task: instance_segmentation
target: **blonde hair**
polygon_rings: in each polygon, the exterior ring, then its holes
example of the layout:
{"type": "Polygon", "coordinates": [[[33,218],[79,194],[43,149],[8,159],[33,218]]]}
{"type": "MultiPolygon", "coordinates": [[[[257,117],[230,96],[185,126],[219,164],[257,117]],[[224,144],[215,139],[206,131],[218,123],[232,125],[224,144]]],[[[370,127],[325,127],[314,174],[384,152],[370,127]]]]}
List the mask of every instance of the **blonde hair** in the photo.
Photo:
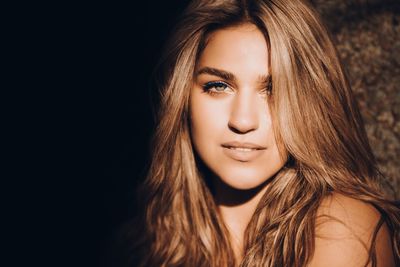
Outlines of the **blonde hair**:
{"type": "MultiPolygon", "coordinates": [[[[357,106],[329,35],[311,6],[301,0],[198,0],[190,3],[168,43],[161,63],[159,119],[154,137],[152,162],[142,190],[145,210],[139,233],[136,237],[135,256],[140,258],[140,266],[299,266],[304,266],[310,259],[314,250],[314,232],[317,209],[324,198],[334,191],[371,204],[379,210],[391,233],[395,255],[398,265],[400,257],[399,208],[383,194],[380,185],[383,178],[377,169],[357,106]],[[192,148],[189,125],[189,95],[197,59],[206,45],[209,34],[215,30],[243,23],[253,23],[263,32],[269,46],[271,73],[273,81],[271,107],[275,135],[281,152],[287,151],[289,156],[287,163],[269,182],[267,189],[246,230],[242,262],[236,262],[229,240],[227,230],[222,221],[202,170],[192,148]]],[[[370,259],[375,266],[374,250],[371,245],[370,259]]]]}

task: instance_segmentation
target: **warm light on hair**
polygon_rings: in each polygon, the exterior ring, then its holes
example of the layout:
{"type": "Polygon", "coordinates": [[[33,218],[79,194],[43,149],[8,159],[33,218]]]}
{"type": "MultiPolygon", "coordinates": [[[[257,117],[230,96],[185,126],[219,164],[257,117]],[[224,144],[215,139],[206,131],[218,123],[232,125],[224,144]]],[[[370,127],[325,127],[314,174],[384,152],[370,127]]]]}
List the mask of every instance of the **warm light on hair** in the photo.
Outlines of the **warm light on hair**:
{"type": "MultiPolygon", "coordinates": [[[[383,194],[380,185],[382,177],[377,169],[357,106],[329,35],[311,6],[301,0],[256,0],[252,1],[228,0],[198,0],[190,4],[170,39],[161,63],[160,98],[159,119],[154,137],[152,162],[143,189],[143,200],[146,206],[144,222],[145,230],[136,241],[142,250],[134,251],[141,259],[141,266],[205,266],[209,267],[234,266],[305,266],[314,252],[314,232],[317,208],[325,196],[334,191],[371,204],[380,211],[391,232],[395,257],[400,260],[400,213],[398,207],[383,194]],[[211,193],[192,148],[189,125],[189,96],[197,59],[206,45],[207,37],[214,30],[251,22],[265,35],[269,48],[273,92],[271,102],[271,111],[275,135],[282,155],[288,152],[289,158],[287,163],[271,181],[246,230],[242,263],[236,262],[229,240],[227,230],[222,221],[211,193]]],[[[372,262],[374,251],[370,250],[372,262]]]]}

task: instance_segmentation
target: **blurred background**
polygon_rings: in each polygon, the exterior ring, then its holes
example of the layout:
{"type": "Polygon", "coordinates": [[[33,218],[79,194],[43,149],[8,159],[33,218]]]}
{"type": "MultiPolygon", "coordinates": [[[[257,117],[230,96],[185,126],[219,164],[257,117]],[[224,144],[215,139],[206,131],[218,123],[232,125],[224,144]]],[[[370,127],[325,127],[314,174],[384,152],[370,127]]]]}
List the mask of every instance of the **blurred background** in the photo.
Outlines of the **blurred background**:
{"type": "Polygon", "coordinates": [[[391,187],[399,199],[400,195],[400,0],[351,0],[347,1],[333,0],[313,0],[314,4],[332,33],[343,64],[347,71],[363,117],[371,146],[379,164],[381,171],[387,178],[391,187]]]}

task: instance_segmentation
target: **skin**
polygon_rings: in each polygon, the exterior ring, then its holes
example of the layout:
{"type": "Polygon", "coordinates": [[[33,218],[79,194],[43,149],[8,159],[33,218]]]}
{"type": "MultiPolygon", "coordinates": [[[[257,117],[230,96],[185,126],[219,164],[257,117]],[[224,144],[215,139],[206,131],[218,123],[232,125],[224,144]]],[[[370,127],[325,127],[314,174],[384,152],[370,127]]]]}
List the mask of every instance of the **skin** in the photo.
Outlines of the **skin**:
{"type": "MultiPolygon", "coordinates": [[[[308,267],[317,267],[321,266],[330,267],[359,267],[364,266],[368,258],[368,250],[371,245],[372,237],[381,215],[374,207],[361,201],[357,200],[338,194],[334,194],[325,198],[321,204],[317,213],[315,235],[315,249],[314,254],[308,267]]],[[[388,227],[385,222],[379,229],[376,240],[376,245],[377,267],[395,267],[393,251],[390,234],[388,227]]]]}
{"type": "Polygon", "coordinates": [[[285,163],[280,157],[272,128],[272,123],[264,84],[262,78],[268,76],[268,55],[267,44],[263,35],[255,26],[247,24],[238,27],[219,30],[211,34],[209,41],[198,62],[196,69],[197,73],[203,72],[205,68],[210,68],[229,72],[236,78],[232,82],[215,74],[203,73],[196,75],[194,84],[191,94],[191,126],[193,143],[198,154],[205,163],[224,183],[235,189],[244,190],[256,188],[276,173],[285,163]],[[232,149],[223,148],[222,144],[232,141],[255,144],[265,148],[256,152],[243,152],[242,158],[233,158],[225,152],[232,149]],[[222,81],[228,85],[225,89],[212,95],[204,92],[203,87],[207,82],[222,81]],[[255,158],[250,154],[257,154],[255,158]]]}
{"type": "MultiPolygon", "coordinates": [[[[222,217],[230,232],[232,245],[239,263],[242,256],[243,234],[267,185],[268,180],[282,168],[285,162],[286,155],[279,154],[272,127],[272,121],[268,105],[270,97],[265,90],[268,73],[268,53],[267,44],[263,35],[254,25],[246,24],[214,31],[210,36],[207,44],[198,61],[190,98],[190,122],[192,142],[199,157],[212,173],[214,191],[214,195],[222,217]],[[263,148],[256,152],[248,151],[229,151],[223,144],[233,141],[243,143],[250,143],[258,145],[263,148]],[[221,82],[212,86],[205,87],[209,82],[221,82]]],[[[379,212],[369,204],[337,194],[332,194],[323,201],[317,213],[315,235],[315,251],[308,266],[338,266],[364,266],[368,256],[367,249],[370,245],[372,235],[380,217],[379,212]]],[[[383,224],[377,235],[376,247],[378,266],[395,267],[387,224],[383,224]]]]}
{"type": "MultiPolygon", "coordinates": [[[[285,162],[279,154],[272,127],[272,121],[268,104],[268,95],[266,90],[269,72],[267,43],[263,35],[254,25],[247,24],[219,30],[210,35],[208,43],[199,59],[190,98],[191,131],[193,144],[197,153],[214,175],[215,196],[222,215],[231,233],[235,249],[240,254],[244,231],[263,193],[266,181],[279,171],[285,162]],[[262,148],[255,151],[227,151],[233,149],[222,146],[227,142],[251,143],[262,148]],[[222,82],[227,85],[211,87],[208,92],[204,90],[204,85],[210,82],[222,82]],[[226,77],[214,71],[229,73],[233,77],[226,77]]],[[[234,144],[239,147],[243,144],[234,144]]]]}

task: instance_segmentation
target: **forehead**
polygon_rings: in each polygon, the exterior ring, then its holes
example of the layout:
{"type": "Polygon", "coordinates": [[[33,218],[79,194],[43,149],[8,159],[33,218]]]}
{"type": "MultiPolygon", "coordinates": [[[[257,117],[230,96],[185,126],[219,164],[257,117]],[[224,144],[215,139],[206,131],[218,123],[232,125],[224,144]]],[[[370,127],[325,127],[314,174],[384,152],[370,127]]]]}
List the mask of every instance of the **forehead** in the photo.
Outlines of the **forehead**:
{"type": "Polygon", "coordinates": [[[244,24],[238,26],[220,29],[213,32],[209,35],[206,45],[197,62],[197,68],[208,67],[213,67],[229,71],[233,73],[242,74],[254,74],[256,75],[268,73],[268,49],[267,42],[262,32],[253,24],[244,24]]]}

